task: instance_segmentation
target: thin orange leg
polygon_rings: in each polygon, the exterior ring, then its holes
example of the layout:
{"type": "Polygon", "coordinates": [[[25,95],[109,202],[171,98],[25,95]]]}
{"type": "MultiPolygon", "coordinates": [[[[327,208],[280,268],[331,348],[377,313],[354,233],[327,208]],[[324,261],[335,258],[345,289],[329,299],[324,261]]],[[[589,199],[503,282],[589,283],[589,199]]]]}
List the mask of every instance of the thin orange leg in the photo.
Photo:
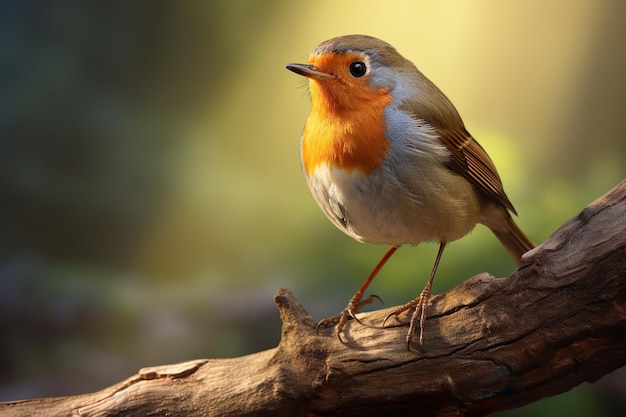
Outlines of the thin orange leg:
{"type": "Polygon", "coordinates": [[[413,308],[415,308],[411,317],[409,328],[406,338],[407,348],[409,350],[413,335],[419,322],[419,342],[421,347],[423,347],[425,321],[427,304],[431,295],[432,284],[442,255],[447,242],[440,242],[440,244],[436,259],[428,281],[426,285],[418,297],[408,303],[397,307],[386,316],[383,322],[383,327],[388,319],[392,316],[396,316],[403,312],[413,308]]]}
{"type": "Polygon", "coordinates": [[[358,290],[350,300],[346,308],[339,313],[338,315],[321,320],[317,326],[317,330],[321,327],[328,327],[336,324],[336,332],[339,339],[341,340],[340,334],[348,321],[351,317],[360,323],[356,316],[362,306],[371,303],[375,297],[376,298],[381,299],[375,295],[371,295],[363,299],[362,298],[365,292],[371,283],[388,260],[398,248],[397,246],[391,246],[386,252],[366,279],[358,290]]]}

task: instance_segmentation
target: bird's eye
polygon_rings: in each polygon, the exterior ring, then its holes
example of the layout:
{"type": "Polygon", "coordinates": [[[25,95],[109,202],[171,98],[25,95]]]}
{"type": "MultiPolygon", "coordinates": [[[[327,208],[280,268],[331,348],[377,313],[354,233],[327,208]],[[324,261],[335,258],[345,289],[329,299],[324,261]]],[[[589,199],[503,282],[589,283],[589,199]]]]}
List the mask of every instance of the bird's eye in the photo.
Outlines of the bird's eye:
{"type": "Polygon", "coordinates": [[[361,62],[353,62],[352,64],[351,62],[349,69],[352,76],[357,77],[361,77],[366,74],[367,70],[365,63],[361,62]]]}

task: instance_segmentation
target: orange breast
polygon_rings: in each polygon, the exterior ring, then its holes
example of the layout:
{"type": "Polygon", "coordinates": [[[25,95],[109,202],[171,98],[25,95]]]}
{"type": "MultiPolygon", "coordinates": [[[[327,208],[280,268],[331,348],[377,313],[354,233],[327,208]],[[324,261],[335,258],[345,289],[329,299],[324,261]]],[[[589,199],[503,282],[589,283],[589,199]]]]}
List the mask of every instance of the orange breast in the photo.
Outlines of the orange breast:
{"type": "Polygon", "coordinates": [[[319,165],[325,163],[346,170],[358,170],[366,174],[378,168],[385,157],[389,144],[385,134],[386,125],[384,111],[393,98],[387,89],[358,85],[350,85],[338,80],[327,79],[322,81],[311,79],[310,86],[312,109],[304,129],[301,146],[302,158],[306,174],[311,175],[319,165]]]}

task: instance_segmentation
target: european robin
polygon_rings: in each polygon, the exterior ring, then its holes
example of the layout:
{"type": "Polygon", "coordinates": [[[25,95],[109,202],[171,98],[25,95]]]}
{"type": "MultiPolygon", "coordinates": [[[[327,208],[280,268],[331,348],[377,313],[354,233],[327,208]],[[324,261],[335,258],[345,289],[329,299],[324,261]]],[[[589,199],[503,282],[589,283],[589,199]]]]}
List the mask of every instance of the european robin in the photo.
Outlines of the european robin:
{"type": "Polygon", "coordinates": [[[372,301],[372,296],[363,298],[366,289],[390,256],[403,244],[416,245],[425,241],[439,241],[439,250],[426,286],[417,298],[393,310],[385,319],[412,310],[406,341],[408,348],[418,325],[420,342],[423,346],[426,310],[435,273],[446,244],[465,236],[478,223],[486,225],[501,242],[517,264],[521,266],[521,255],[535,246],[516,224],[509,213],[517,213],[505,192],[495,166],[485,151],[466,129],[460,115],[446,96],[408,60],[398,53],[393,46],[377,38],[361,35],[346,35],[322,42],[311,53],[306,64],[288,64],[286,68],[309,79],[311,110],[301,136],[300,151],[304,174],[313,197],[327,217],[342,231],[358,241],[390,245],[389,249],[340,314],[320,321],[318,328],[335,325],[339,339],[349,319],[353,319],[362,306],[372,301]]]}

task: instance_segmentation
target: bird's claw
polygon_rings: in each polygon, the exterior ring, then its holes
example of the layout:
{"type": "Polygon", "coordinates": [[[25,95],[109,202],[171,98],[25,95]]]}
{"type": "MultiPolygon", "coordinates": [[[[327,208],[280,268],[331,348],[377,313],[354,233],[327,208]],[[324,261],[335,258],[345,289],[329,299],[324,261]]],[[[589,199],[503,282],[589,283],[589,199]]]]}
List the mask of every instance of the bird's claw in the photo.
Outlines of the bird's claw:
{"type": "Polygon", "coordinates": [[[406,311],[413,310],[409,324],[409,329],[406,336],[406,340],[407,350],[411,351],[411,344],[416,328],[419,324],[419,344],[421,349],[423,347],[424,333],[424,329],[427,303],[430,297],[429,292],[423,292],[420,296],[406,304],[397,307],[387,314],[383,320],[382,325],[383,329],[386,325],[386,321],[393,316],[397,316],[406,311]]]}
{"type": "Polygon", "coordinates": [[[335,328],[338,339],[343,343],[345,343],[341,336],[342,333],[348,321],[352,319],[361,325],[365,324],[356,316],[359,312],[361,307],[365,305],[370,304],[376,299],[382,303],[382,299],[377,295],[373,294],[363,299],[353,298],[345,309],[343,310],[337,315],[323,319],[316,325],[316,334],[319,334],[319,328],[327,328],[335,325],[335,328]]]}

